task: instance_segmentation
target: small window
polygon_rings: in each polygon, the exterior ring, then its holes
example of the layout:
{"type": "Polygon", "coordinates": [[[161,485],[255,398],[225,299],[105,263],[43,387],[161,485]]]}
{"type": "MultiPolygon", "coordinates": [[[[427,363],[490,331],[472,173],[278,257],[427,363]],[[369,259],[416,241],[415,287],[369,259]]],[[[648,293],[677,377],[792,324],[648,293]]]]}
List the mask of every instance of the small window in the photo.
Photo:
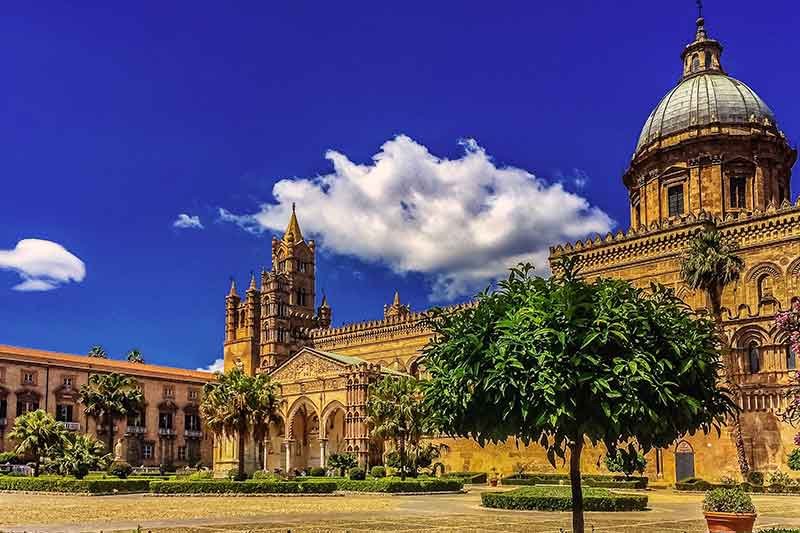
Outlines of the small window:
{"type": "Polygon", "coordinates": [[[730,208],[743,209],[746,207],[746,178],[741,176],[732,176],[730,179],[730,208]]]}
{"type": "Polygon", "coordinates": [[[25,385],[35,385],[36,381],[36,376],[35,372],[29,371],[23,371],[22,374],[22,383],[25,385]]]}
{"type": "Polygon", "coordinates": [[[184,424],[186,430],[196,431],[200,431],[200,417],[196,414],[185,414],[185,419],[184,424]]]}
{"type": "Polygon", "coordinates": [[[669,217],[674,217],[682,215],[684,212],[684,202],[683,185],[668,187],[667,195],[668,193],[668,211],[669,217]]]}
{"type": "Polygon", "coordinates": [[[786,350],[786,364],[787,370],[797,370],[797,357],[790,344],[786,350]]]}
{"type": "Polygon", "coordinates": [[[179,446],[178,449],[178,460],[181,461],[185,461],[186,459],[186,446],[179,446]]]}
{"type": "Polygon", "coordinates": [[[193,401],[198,399],[198,391],[195,389],[189,389],[188,392],[188,399],[193,401]]]}
{"type": "Polygon", "coordinates": [[[635,221],[637,226],[641,225],[641,207],[638,203],[635,208],[635,221]]]}
{"type": "Polygon", "coordinates": [[[694,54],[692,57],[691,62],[691,72],[695,72],[699,70],[700,68],[700,60],[698,55],[694,54]]]}
{"type": "Polygon", "coordinates": [[[64,388],[71,389],[73,385],[73,377],[71,376],[64,376],[62,380],[62,384],[64,388]]]}
{"type": "Polygon", "coordinates": [[[712,54],[708,51],[706,51],[705,54],[705,68],[708,69],[712,68],[713,66],[712,54]]]}
{"type": "Polygon", "coordinates": [[[60,404],[56,406],[56,420],[60,422],[73,422],[73,406],[68,404],[60,404]]]}
{"type": "Polygon", "coordinates": [[[163,412],[159,414],[159,429],[173,429],[173,417],[172,413],[165,413],[163,412]]]}
{"type": "Polygon", "coordinates": [[[163,390],[163,393],[164,397],[171,398],[175,397],[175,391],[173,386],[165,386],[163,390]]]}
{"type": "Polygon", "coordinates": [[[760,368],[759,349],[758,345],[755,341],[751,341],[748,347],[748,354],[750,373],[754,374],[759,372],[760,368]]]}
{"type": "Polygon", "coordinates": [[[38,400],[32,399],[24,399],[18,398],[17,403],[17,411],[16,415],[20,416],[27,413],[35,411],[39,409],[39,404],[38,400]]]}
{"type": "Polygon", "coordinates": [[[142,448],[142,457],[145,459],[152,459],[153,457],[154,446],[150,443],[145,443],[142,448]]]}

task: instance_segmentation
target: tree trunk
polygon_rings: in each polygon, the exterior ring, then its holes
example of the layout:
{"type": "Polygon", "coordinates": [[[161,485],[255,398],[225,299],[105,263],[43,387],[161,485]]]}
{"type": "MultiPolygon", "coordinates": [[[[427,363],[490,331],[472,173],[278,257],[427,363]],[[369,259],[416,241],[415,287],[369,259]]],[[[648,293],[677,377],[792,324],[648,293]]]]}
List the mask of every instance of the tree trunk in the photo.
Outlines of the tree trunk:
{"type": "MultiPolygon", "coordinates": [[[[740,387],[734,382],[733,361],[730,355],[730,347],[724,344],[725,340],[722,317],[722,287],[708,291],[711,308],[711,312],[716,325],[718,335],[721,343],[720,348],[723,357],[728,385],[733,392],[737,395],[737,400],[740,395],[740,387]]],[[[740,422],[739,414],[736,413],[732,426],[732,432],[736,450],[739,469],[744,481],[747,481],[747,476],[750,472],[750,468],[748,460],[740,422]]]]}
{"type": "Polygon", "coordinates": [[[108,450],[112,455],[112,461],[116,459],[114,448],[114,437],[113,422],[113,418],[109,412],[107,417],[108,433],[108,450]]]}
{"type": "Polygon", "coordinates": [[[406,476],[405,469],[405,440],[404,435],[401,434],[399,447],[400,461],[401,481],[404,481],[406,476]]]}
{"type": "Polygon", "coordinates": [[[41,459],[41,455],[39,450],[38,449],[34,451],[35,455],[34,472],[34,477],[39,477],[41,459]]]}
{"type": "Polygon", "coordinates": [[[244,480],[245,462],[245,432],[243,428],[240,428],[238,432],[238,472],[237,476],[238,480],[244,480]]]}
{"type": "Polygon", "coordinates": [[[584,520],[584,508],[581,481],[580,461],[583,445],[582,437],[581,440],[570,445],[570,478],[572,501],[572,515],[573,533],[585,533],[584,520]]]}

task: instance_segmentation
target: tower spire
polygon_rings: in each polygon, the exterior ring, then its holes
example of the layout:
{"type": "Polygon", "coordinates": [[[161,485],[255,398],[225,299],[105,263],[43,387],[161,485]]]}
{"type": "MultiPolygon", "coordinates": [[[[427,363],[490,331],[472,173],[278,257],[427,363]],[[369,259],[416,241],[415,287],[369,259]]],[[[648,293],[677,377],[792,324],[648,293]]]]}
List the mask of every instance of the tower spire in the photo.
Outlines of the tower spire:
{"type": "Polygon", "coordinates": [[[705,20],[703,14],[703,4],[702,0],[696,0],[698,16],[696,20],[696,31],[694,40],[686,46],[682,53],[683,67],[683,79],[700,74],[710,72],[724,73],[721,65],[722,45],[717,41],[709,37],[705,25],[705,20]]]}
{"type": "Polygon", "coordinates": [[[230,297],[238,297],[235,280],[231,275],[231,284],[228,295],[230,297]]]}
{"type": "Polygon", "coordinates": [[[288,226],[284,235],[284,241],[291,242],[295,242],[299,241],[304,240],[296,215],[296,206],[293,201],[292,208],[292,212],[288,226]]]}
{"type": "Polygon", "coordinates": [[[257,290],[256,280],[255,273],[251,271],[251,278],[250,285],[248,289],[248,292],[257,290]]]}

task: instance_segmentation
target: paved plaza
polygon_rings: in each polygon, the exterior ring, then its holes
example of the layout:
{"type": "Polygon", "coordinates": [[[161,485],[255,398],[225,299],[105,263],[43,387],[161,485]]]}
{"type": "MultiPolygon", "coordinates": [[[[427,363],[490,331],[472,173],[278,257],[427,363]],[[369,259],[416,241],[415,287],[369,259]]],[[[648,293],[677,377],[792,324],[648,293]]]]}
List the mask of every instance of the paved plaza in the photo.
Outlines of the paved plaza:
{"type": "MultiPolygon", "coordinates": [[[[361,495],[318,497],[162,497],[140,495],[101,497],[0,494],[0,530],[10,532],[43,532],[132,531],[141,526],[142,530],[163,533],[282,532],[286,533],[395,531],[410,532],[558,532],[569,529],[570,515],[565,513],[514,512],[480,508],[480,488],[462,495],[416,496],[361,495]]],[[[702,496],[697,494],[679,494],[669,491],[650,491],[649,511],[634,513],[587,513],[587,526],[597,532],[612,533],[655,532],[664,533],[698,533],[706,531],[701,511],[702,496]]],[[[759,513],[758,526],[779,525],[800,526],[800,497],[774,496],[754,496],[759,513]]]]}

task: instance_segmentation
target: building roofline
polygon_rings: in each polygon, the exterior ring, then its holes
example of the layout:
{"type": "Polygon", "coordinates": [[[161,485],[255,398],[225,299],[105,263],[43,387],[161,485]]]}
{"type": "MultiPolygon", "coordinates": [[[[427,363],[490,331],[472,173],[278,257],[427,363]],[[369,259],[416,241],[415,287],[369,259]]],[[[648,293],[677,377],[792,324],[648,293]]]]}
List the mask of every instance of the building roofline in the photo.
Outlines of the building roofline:
{"type": "Polygon", "coordinates": [[[134,363],[109,359],[91,358],[84,355],[69,354],[24,347],[5,345],[0,344],[0,360],[18,359],[22,362],[27,362],[39,364],[61,365],[80,368],[82,370],[92,372],[118,372],[136,377],[136,376],[197,382],[206,382],[214,380],[214,373],[157,365],[134,363]]]}

